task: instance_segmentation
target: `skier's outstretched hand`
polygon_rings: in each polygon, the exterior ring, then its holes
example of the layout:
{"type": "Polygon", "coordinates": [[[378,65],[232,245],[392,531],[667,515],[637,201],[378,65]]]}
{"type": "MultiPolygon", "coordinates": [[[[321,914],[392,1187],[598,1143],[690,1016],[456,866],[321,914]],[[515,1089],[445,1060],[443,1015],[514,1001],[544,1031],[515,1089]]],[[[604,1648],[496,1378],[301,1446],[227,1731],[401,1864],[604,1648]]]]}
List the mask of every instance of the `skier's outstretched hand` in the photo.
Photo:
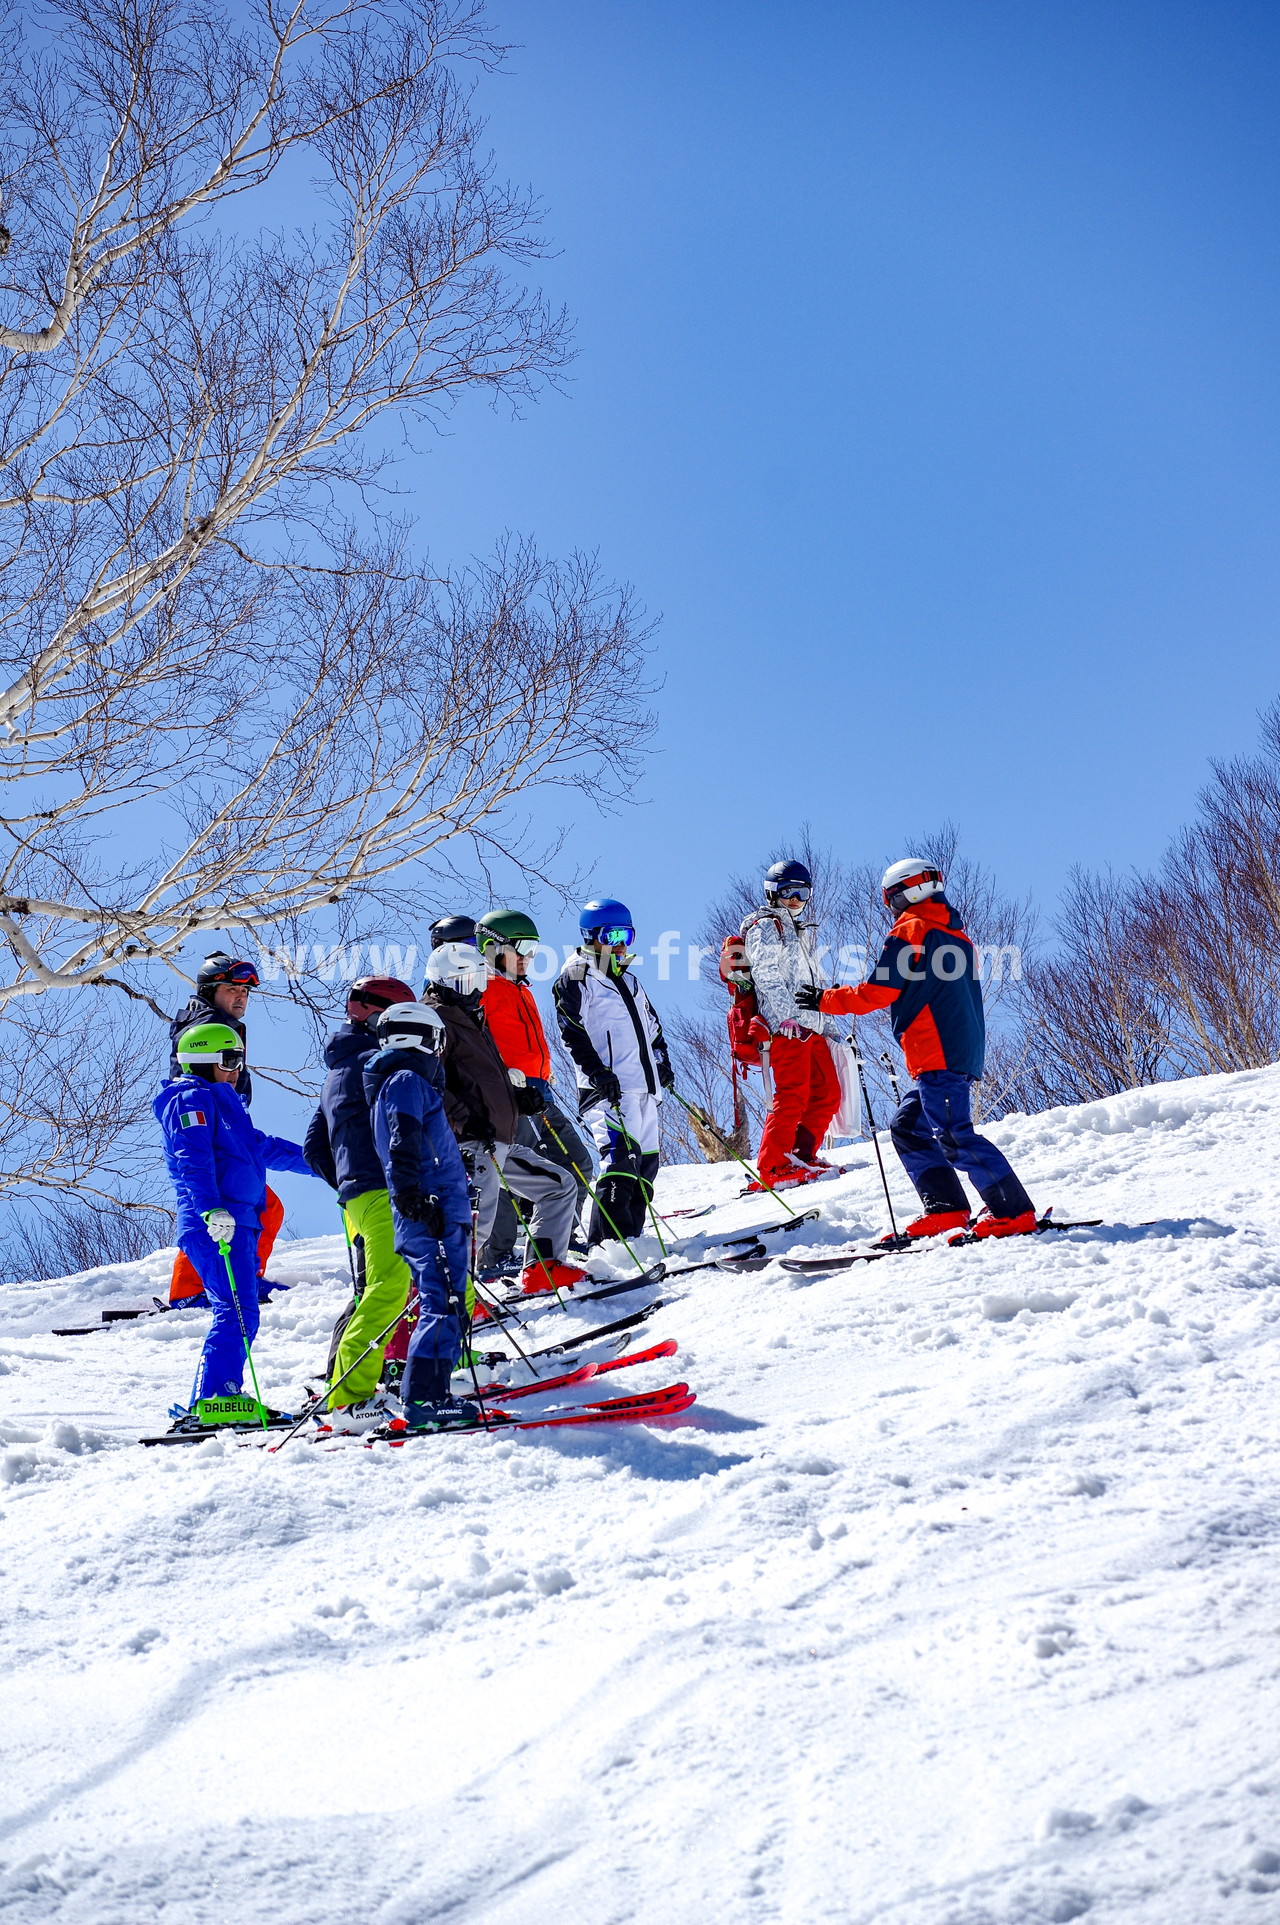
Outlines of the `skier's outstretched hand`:
{"type": "Polygon", "coordinates": [[[230,1243],[235,1233],[236,1225],[234,1216],[224,1208],[219,1207],[204,1213],[204,1220],[210,1235],[214,1241],[220,1245],[230,1243]]]}
{"type": "Polygon", "coordinates": [[[822,990],[815,984],[802,984],[797,986],[794,992],[794,999],[798,1008],[812,1012],[820,1012],[822,990]]]}

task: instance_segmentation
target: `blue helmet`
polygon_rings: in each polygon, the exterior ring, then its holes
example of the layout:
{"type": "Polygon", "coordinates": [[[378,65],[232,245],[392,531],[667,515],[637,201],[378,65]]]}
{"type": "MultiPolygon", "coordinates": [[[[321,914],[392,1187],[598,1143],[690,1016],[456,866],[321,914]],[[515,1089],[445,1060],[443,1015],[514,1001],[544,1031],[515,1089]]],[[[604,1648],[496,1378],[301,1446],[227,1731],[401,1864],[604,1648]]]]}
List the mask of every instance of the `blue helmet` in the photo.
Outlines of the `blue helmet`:
{"type": "Polygon", "coordinates": [[[626,931],[615,940],[629,944],[634,938],[634,927],[630,910],[617,899],[605,898],[587,902],[580,914],[580,930],[587,940],[601,940],[607,932],[626,931]]]}

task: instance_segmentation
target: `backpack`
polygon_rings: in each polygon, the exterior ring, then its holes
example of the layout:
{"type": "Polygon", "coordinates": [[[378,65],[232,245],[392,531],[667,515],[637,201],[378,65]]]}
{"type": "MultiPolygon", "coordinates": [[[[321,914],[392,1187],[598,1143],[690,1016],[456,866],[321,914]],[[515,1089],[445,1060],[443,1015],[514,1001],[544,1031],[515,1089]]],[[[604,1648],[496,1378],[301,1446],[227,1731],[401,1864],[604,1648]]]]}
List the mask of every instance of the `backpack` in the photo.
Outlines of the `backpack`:
{"type": "Polygon", "coordinates": [[[736,1062],[750,1068],[761,1067],[759,1047],[750,1035],[751,1024],[758,1016],[758,1005],[747,958],[745,942],[740,933],[724,937],[721,948],[719,967],[720,978],[728,990],[730,1001],[727,1023],[732,1055],[736,1062]]]}

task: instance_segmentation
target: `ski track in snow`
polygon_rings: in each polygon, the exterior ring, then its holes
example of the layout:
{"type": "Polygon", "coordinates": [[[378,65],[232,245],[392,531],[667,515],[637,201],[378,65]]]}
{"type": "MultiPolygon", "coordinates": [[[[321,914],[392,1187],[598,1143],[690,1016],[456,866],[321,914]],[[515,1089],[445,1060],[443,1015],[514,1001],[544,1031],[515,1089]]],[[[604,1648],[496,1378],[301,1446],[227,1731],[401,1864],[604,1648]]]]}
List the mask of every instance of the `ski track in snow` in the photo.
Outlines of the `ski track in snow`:
{"type": "MultiPolygon", "coordinates": [[[[1107,1228],[956,1251],[936,1247],[828,1276],[704,1273],[664,1286],[672,1303],[636,1333],[637,1345],[675,1334],[681,1351],[603,1387],[618,1391],[687,1378],[700,1400],[686,1415],[647,1426],[424,1441],[403,1451],[135,1446],[189,1386],[205,1321],[193,1312],[60,1340],[50,1327],[164,1289],[167,1258],[0,1292],[0,1592],[3,1632],[0,1920],[97,1925],[267,1925],[559,1925],[756,1925],[1032,1925],[1070,1919],[1162,1925],[1280,1918],[1280,1349],[1280,1068],[1161,1087],[994,1127],[1041,1208],[1108,1219],[1107,1228]]],[[[271,1268],[297,1289],[265,1310],[257,1355],[266,1398],[294,1406],[348,1289],[337,1239],[287,1245],[271,1268]]],[[[870,1146],[854,1146],[848,1176],[802,1193],[823,1220],[769,1246],[779,1256],[831,1248],[884,1226],[870,1146]]],[[[665,1171],[662,1207],[720,1195],[723,1212],[682,1226],[692,1256],[708,1233],[767,1221],[769,1199],[734,1199],[736,1170],[665,1171]]],[[[547,1311],[540,1337],[572,1327],[547,1311]]]]}

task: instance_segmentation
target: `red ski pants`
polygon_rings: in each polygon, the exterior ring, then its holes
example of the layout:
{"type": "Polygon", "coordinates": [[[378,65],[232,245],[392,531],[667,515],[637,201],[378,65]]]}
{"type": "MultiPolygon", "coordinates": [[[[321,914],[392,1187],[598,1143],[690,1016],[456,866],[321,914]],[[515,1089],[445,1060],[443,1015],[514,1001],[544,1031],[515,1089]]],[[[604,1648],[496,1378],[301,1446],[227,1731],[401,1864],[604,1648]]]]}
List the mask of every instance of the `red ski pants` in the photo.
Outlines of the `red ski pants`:
{"type": "MultiPolygon", "coordinates": [[[[258,1275],[264,1274],[277,1235],[283,1223],[285,1211],[282,1201],[268,1188],[266,1194],[266,1201],[259,1219],[261,1227],[257,1250],[258,1275]]],[[[203,1292],[204,1284],[198,1272],[180,1249],[175,1258],[171,1277],[169,1303],[178,1303],[203,1292]]]]}
{"type": "Polygon", "coordinates": [[[761,1175],[769,1180],[794,1172],[787,1159],[796,1146],[798,1130],[808,1131],[814,1147],[820,1145],[840,1104],[840,1087],[829,1047],[823,1037],[811,1032],[802,1039],[776,1035],[771,1038],[769,1059],[773,1082],[772,1102],[762,1134],[758,1160],[761,1175]]]}

